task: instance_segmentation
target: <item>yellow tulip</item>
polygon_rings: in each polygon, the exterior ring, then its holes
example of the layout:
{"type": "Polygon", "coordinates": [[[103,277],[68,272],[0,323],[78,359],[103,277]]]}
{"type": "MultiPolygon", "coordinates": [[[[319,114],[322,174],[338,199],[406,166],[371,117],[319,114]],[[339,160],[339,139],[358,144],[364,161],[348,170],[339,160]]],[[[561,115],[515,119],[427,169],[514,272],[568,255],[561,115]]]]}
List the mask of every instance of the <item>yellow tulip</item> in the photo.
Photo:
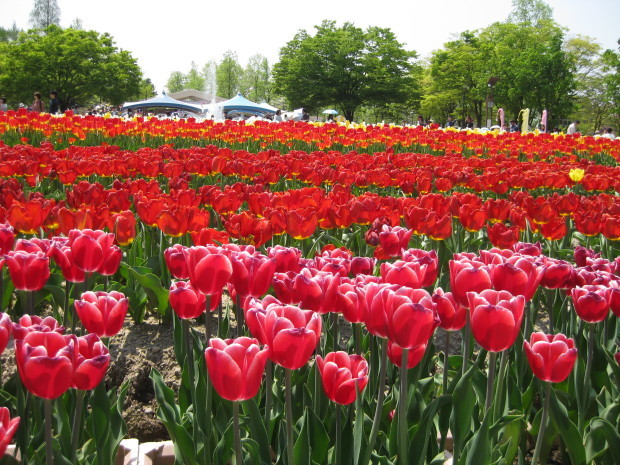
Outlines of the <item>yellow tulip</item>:
{"type": "Polygon", "coordinates": [[[585,172],[583,169],[578,168],[574,168],[569,171],[569,178],[575,182],[579,182],[583,179],[585,172]]]}

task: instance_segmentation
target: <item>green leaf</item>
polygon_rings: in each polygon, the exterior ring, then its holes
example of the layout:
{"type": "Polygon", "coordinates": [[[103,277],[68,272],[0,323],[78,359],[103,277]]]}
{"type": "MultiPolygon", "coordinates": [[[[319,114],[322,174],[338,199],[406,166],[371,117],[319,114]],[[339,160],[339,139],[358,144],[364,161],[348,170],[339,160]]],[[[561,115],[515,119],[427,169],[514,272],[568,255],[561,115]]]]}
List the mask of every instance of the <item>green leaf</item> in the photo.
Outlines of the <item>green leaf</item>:
{"type": "Polygon", "coordinates": [[[153,385],[156,398],[159,406],[157,413],[158,417],[164,424],[174,443],[175,452],[175,456],[178,462],[187,465],[199,465],[195,458],[196,454],[191,434],[183,427],[179,408],[175,401],[174,391],[166,386],[160,373],[154,367],[150,375],[153,385]]]}
{"type": "Polygon", "coordinates": [[[468,449],[467,454],[466,465],[478,465],[490,463],[491,457],[491,444],[489,438],[489,423],[491,415],[487,412],[479,428],[474,435],[471,441],[471,448],[468,449]]]}
{"type": "Polygon", "coordinates": [[[302,427],[298,437],[294,445],[294,461],[295,465],[311,465],[311,458],[312,450],[309,435],[309,428],[307,419],[309,410],[306,409],[302,418],[302,427]]]}
{"type": "Polygon", "coordinates": [[[423,465],[425,461],[426,457],[429,438],[434,437],[433,433],[434,422],[437,410],[448,404],[453,400],[451,394],[445,394],[431,402],[424,411],[420,422],[409,447],[410,453],[408,463],[413,464],[423,465]]]}
{"type": "Polygon", "coordinates": [[[308,429],[308,433],[312,446],[312,461],[320,464],[326,461],[329,448],[330,440],[329,436],[323,424],[312,409],[308,409],[306,418],[308,429]]]}
{"type": "Polygon", "coordinates": [[[149,299],[155,304],[157,304],[157,312],[162,315],[165,315],[169,306],[168,291],[163,287],[159,278],[150,272],[150,269],[142,267],[134,267],[126,265],[122,265],[129,270],[131,274],[144,289],[149,299]]]}
{"type": "Polygon", "coordinates": [[[258,447],[258,457],[261,465],[271,465],[271,461],[270,446],[267,433],[265,426],[263,417],[261,416],[260,411],[254,399],[250,399],[241,403],[243,410],[249,421],[250,431],[250,436],[255,440],[258,447]]]}
{"type": "Polygon", "coordinates": [[[572,422],[564,405],[560,403],[553,389],[551,389],[550,408],[550,417],[553,423],[560,433],[563,439],[570,456],[572,465],[585,465],[586,461],[586,454],[582,439],[576,426],[572,422]]]}
{"type": "Polygon", "coordinates": [[[458,399],[458,402],[454,402],[450,423],[450,427],[454,440],[454,451],[462,451],[466,440],[471,432],[472,426],[472,418],[476,401],[476,395],[471,383],[472,376],[475,370],[479,370],[473,364],[461,378],[454,389],[453,395],[453,399],[458,399]]]}
{"type": "Polygon", "coordinates": [[[604,454],[606,450],[609,450],[613,459],[613,463],[620,464],[620,436],[612,424],[600,417],[595,417],[590,421],[589,430],[585,438],[585,449],[587,461],[589,463],[596,458],[604,454]]]}

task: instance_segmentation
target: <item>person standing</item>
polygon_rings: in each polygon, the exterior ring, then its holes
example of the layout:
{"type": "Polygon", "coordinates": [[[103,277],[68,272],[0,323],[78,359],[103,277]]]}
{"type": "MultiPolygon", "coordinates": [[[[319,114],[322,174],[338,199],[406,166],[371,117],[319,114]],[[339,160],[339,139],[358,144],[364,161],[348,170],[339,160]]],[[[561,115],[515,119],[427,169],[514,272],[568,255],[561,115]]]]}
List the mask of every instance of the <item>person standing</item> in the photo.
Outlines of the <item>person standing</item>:
{"type": "Polygon", "coordinates": [[[0,111],[4,111],[4,112],[8,111],[8,106],[6,102],[6,98],[4,97],[0,97],[0,111]]]}
{"type": "Polygon", "coordinates": [[[309,122],[310,116],[306,108],[302,108],[302,112],[301,121],[309,122]]]}
{"type": "Polygon", "coordinates": [[[44,103],[42,99],[41,93],[37,92],[35,92],[34,96],[34,100],[30,108],[33,111],[40,112],[40,113],[45,111],[44,103]]]}
{"type": "Polygon", "coordinates": [[[578,120],[576,120],[568,126],[567,133],[568,135],[572,135],[578,132],[579,131],[578,126],[579,128],[580,121],[578,120]]]}
{"type": "Polygon", "coordinates": [[[456,122],[453,118],[452,116],[448,116],[447,123],[446,121],[445,127],[447,128],[454,127],[456,126],[456,122]]]}
{"type": "Polygon", "coordinates": [[[54,91],[50,91],[50,107],[49,112],[52,114],[56,114],[60,112],[60,103],[57,96],[57,91],[53,90],[54,91]]]}
{"type": "Polygon", "coordinates": [[[465,129],[474,129],[474,124],[473,120],[471,116],[467,116],[465,121],[464,128],[465,129]]]}

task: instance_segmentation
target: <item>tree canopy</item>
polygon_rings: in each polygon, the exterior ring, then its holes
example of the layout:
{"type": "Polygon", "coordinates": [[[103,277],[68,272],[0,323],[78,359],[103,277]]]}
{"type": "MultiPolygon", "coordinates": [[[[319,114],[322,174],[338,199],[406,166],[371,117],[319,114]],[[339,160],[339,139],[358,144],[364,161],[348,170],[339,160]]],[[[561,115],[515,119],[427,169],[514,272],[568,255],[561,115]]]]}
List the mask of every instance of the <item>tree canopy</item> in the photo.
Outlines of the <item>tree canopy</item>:
{"type": "Polygon", "coordinates": [[[93,31],[62,29],[54,24],[43,30],[32,30],[20,34],[15,41],[0,43],[0,86],[12,101],[28,104],[32,101],[34,92],[39,91],[45,95],[51,90],[57,90],[63,109],[77,104],[82,105],[97,101],[102,101],[116,105],[139,96],[142,73],[136,61],[128,51],[117,49],[111,36],[93,31]]]}
{"type": "Polygon", "coordinates": [[[335,21],[324,21],[320,26],[316,26],[316,34],[312,36],[302,29],[280,51],[279,61],[274,67],[274,78],[276,90],[284,96],[291,107],[305,107],[311,110],[327,106],[337,106],[347,119],[353,119],[355,111],[362,105],[382,105],[402,102],[416,90],[417,83],[413,77],[415,52],[406,51],[389,28],[370,27],[365,31],[348,22],[337,28],[335,21]]]}

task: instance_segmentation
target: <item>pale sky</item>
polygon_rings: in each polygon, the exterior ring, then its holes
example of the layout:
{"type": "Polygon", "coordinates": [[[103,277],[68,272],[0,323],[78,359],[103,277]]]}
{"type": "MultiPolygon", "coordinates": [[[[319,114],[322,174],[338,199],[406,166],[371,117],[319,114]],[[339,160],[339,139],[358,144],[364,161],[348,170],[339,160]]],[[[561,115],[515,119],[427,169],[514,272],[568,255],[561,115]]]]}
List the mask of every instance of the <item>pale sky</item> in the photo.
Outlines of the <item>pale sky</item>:
{"type": "MultiPolygon", "coordinates": [[[[78,17],[85,28],[108,33],[115,39],[116,46],[129,51],[137,60],[145,76],[152,80],[158,91],[162,91],[172,71],[189,72],[193,60],[201,68],[208,60],[220,61],[227,50],[236,51],[240,64],[245,67],[250,56],[257,54],[267,57],[271,65],[277,62],[279,50],[302,28],[313,34],[314,26],[326,19],[335,20],[339,26],[347,20],[359,27],[377,26],[390,28],[407,49],[417,51],[420,57],[426,57],[434,50],[438,49],[455,34],[484,27],[507,18],[512,6],[511,0],[376,0],[372,1],[316,0],[176,0],[57,0],[61,11],[61,26],[67,27],[78,17]]],[[[620,37],[620,0],[546,0],[553,9],[554,20],[568,29],[568,36],[585,35],[594,38],[604,48],[617,49],[617,41],[620,37]]],[[[0,0],[0,26],[28,28],[33,0],[0,0]]]]}

